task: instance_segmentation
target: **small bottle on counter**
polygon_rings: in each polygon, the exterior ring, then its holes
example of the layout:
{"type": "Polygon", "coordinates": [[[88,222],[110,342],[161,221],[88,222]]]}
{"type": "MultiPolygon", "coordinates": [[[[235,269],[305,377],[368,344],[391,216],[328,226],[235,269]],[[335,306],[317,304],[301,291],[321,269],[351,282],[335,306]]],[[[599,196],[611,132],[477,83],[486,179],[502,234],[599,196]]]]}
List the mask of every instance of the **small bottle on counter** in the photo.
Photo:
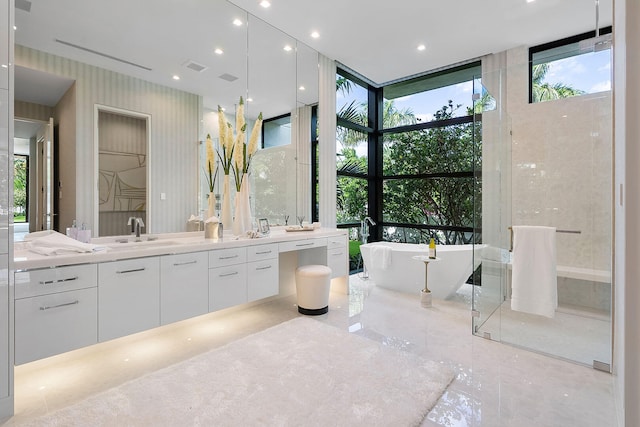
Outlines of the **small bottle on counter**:
{"type": "Polygon", "coordinates": [[[436,259],[436,246],[434,238],[432,238],[430,239],[429,248],[429,258],[432,259],[436,259]]]}
{"type": "Polygon", "coordinates": [[[77,239],[78,230],[77,227],[76,220],[73,220],[72,225],[71,227],[67,227],[66,230],[66,235],[74,239],[77,239]]]}

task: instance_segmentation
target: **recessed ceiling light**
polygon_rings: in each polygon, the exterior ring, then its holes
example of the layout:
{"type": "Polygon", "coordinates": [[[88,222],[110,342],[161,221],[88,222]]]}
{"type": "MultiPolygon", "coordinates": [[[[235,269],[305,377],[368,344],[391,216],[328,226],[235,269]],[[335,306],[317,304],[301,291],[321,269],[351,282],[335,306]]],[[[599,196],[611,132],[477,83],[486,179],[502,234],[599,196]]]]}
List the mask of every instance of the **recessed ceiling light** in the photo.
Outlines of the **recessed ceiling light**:
{"type": "Polygon", "coordinates": [[[289,45],[285,45],[283,49],[288,52],[291,51],[292,51],[293,48],[289,45]]]}
{"type": "Polygon", "coordinates": [[[219,48],[216,48],[214,51],[215,53],[219,55],[223,54],[223,50],[219,48]]]}
{"type": "Polygon", "coordinates": [[[262,0],[260,3],[260,6],[264,7],[262,8],[267,8],[271,6],[271,3],[270,2],[266,0],[262,0]]]}
{"type": "Polygon", "coordinates": [[[423,44],[419,44],[421,45],[418,45],[417,49],[420,51],[422,51],[426,49],[426,46],[423,44]]]}
{"type": "Polygon", "coordinates": [[[237,19],[234,19],[233,24],[236,26],[242,26],[243,24],[243,22],[239,19],[235,18],[237,19]]]}
{"type": "Polygon", "coordinates": [[[14,31],[17,30],[17,26],[14,25],[13,27],[14,31]]]}
{"type": "Polygon", "coordinates": [[[173,80],[180,80],[180,76],[176,75],[173,75],[173,80]]]}
{"type": "Polygon", "coordinates": [[[299,89],[300,91],[304,91],[306,88],[304,86],[300,86],[299,89]]]}
{"type": "Polygon", "coordinates": [[[311,34],[311,37],[314,38],[319,38],[320,35],[319,34],[317,31],[313,31],[311,34]]]}
{"type": "Polygon", "coordinates": [[[536,0],[525,0],[528,2],[526,3],[531,3],[535,1],[536,0]]]}
{"type": "Polygon", "coordinates": [[[253,98],[249,97],[248,99],[247,97],[247,102],[253,102],[253,98]]]}

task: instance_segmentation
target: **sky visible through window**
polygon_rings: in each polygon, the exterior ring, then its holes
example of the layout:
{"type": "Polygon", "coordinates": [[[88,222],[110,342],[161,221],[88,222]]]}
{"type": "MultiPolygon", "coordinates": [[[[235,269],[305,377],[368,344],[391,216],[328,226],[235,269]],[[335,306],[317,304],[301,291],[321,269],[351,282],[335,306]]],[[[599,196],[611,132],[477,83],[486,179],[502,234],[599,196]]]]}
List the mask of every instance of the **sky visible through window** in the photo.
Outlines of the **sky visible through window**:
{"type": "MultiPolygon", "coordinates": [[[[588,93],[596,93],[611,90],[611,66],[610,49],[602,51],[573,56],[549,62],[549,69],[542,83],[556,84],[560,83],[588,93]]],[[[447,104],[448,100],[452,100],[454,105],[462,104],[454,116],[466,115],[467,107],[472,107],[472,96],[474,92],[481,93],[480,82],[469,81],[425,92],[397,98],[394,102],[396,109],[401,110],[409,108],[422,123],[432,120],[435,112],[447,104]]],[[[338,109],[343,105],[348,104],[353,100],[361,102],[367,99],[366,89],[354,84],[350,93],[344,94],[339,91],[337,93],[337,103],[338,109]]],[[[526,71],[523,66],[522,71],[526,71]]]]}
{"type": "Polygon", "coordinates": [[[570,87],[581,90],[587,93],[596,93],[611,90],[611,53],[609,49],[598,52],[595,52],[578,55],[549,62],[549,69],[542,83],[552,84],[561,83],[570,87]]]}
{"type": "MultiPolygon", "coordinates": [[[[452,99],[454,106],[459,104],[463,105],[455,116],[466,115],[466,107],[472,106],[472,94],[474,90],[474,83],[470,81],[429,91],[402,97],[393,100],[396,109],[403,110],[409,108],[421,122],[426,122],[433,119],[433,115],[452,99]]],[[[348,94],[344,94],[338,90],[337,95],[337,105],[338,111],[343,105],[347,105],[353,101],[360,102],[367,99],[366,89],[360,86],[354,85],[348,94]]]]}

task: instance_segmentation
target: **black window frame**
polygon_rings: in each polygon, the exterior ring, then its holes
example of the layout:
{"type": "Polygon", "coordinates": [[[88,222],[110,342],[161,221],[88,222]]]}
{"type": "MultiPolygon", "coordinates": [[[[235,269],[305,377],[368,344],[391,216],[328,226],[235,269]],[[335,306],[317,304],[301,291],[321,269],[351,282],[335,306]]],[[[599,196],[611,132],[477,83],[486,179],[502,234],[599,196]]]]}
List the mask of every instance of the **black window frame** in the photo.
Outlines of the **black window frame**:
{"type": "MultiPolygon", "coordinates": [[[[533,105],[533,72],[534,62],[533,58],[535,54],[548,50],[581,42],[581,41],[596,37],[596,30],[591,31],[576,35],[546,43],[535,46],[529,48],[528,61],[528,103],[533,105]]],[[[601,28],[598,32],[600,36],[612,33],[612,26],[601,28]]]]}

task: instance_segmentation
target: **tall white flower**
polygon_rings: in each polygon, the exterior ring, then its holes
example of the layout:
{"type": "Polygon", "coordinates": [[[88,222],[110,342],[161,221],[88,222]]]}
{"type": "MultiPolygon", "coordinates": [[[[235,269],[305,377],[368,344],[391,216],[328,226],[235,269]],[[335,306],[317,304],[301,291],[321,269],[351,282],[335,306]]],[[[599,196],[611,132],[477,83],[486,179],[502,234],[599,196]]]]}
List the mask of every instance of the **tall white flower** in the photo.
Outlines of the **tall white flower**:
{"type": "Polygon", "coordinates": [[[207,181],[209,192],[213,192],[215,183],[215,156],[213,148],[213,142],[209,134],[207,134],[206,143],[206,157],[205,174],[207,181]]]}

